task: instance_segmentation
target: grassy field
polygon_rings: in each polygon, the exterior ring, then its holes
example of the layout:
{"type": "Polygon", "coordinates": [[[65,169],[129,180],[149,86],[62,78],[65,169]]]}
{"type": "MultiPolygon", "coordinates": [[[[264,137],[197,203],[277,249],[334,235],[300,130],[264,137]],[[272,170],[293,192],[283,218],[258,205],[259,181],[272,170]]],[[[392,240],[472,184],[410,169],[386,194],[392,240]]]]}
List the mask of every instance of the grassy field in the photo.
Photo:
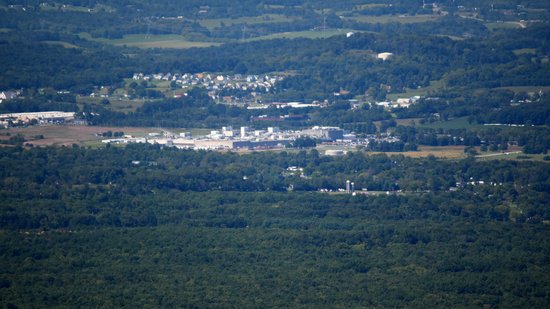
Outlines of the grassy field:
{"type": "Polygon", "coordinates": [[[503,89],[510,90],[514,92],[518,92],[535,93],[539,92],[541,90],[545,93],[549,92],[550,90],[550,86],[509,86],[511,87],[506,87],[494,88],[497,89],[503,89]]]}
{"type": "Polygon", "coordinates": [[[386,98],[389,100],[396,100],[399,98],[407,98],[415,96],[427,96],[431,93],[440,91],[444,88],[445,84],[441,79],[436,81],[431,81],[429,86],[422,88],[417,88],[415,89],[411,88],[407,88],[405,92],[399,93],[392,93],[387,95],[386,98]]]}
{"type": "Polygon", "coordinates": [[[419,122],[415,122],[418,127],[438,129],[441,128],[446,130],[455,129],[469,129],[483,126],[475,123],[469,123],[467,117],[459,117],[461,118],[450,119],[452,120],[431,123],[421,124],[419,122]]]}
{"type": "Polygon", "coordinates": [[[221,26],[223,24],[227,25],[242,24],[263,24],[270,23],[289,22],[293,22],[299,20],[294,17],[289,17],[279,14],[266,14],[264,15],[251,17],[229,18],[208,19],[200,20],[199,23],[204,27],[211,31],[216,28],[221,26]]]}
{"type": "MultiPolygon", "coordinates": [[[[103,106],[113,111],[126,113],[135,111],[139,107],[140,107],[144,104],[146,100],[136,99],[131,100],[122,98],[116,98],[110,97],[112,98],[108,98],[110,105],[103,106]]],[[[84,103],[97,105],[101,105],[102,98],[80,97],[80,95],[77,99],[77,104],[84,104],[84,103]]]]}
{"type": "MultiPolygon", "coordinates": [[[[439,158],[452,159],[459,159],[468,157],[464,152],[464,146],[419,146],[418,151],[404,152],[383,152],[384,153],[388,155],[402,155],[413,158],[421,158],[425,157],[432,156],[439,158]]],[[[369,153],[378,154],[382,152],[373,152],[369,153]]]]}
{"type": "Polygon", "coordinates": [[[337,35],[344,35],[349,32],[360,32],[350,29],[328,29],[324,31],[318,30],[312,30],[304,31],[290,32],[278,33],[265,36],[248,39],[248,41],[266,40],[273,39],[278,39],[283,38],[287,39],[302,38],[316,39],[321,38],[326,38],[337,35]]]}
{"type": "MultiPolygon", "coordinates": [[[[408,118],[404,119],[395,119],[397,125],[406,126],[411,126],[420,124],[420,122],[422,118],[408,118]]],[[[377,126],[379,125],[378,123],[377,126]]]]}
{"type": "MultiPolygon", "coordinates": [[[[80,126],[60,125],[51,125],[49,126],[39,126],[12,128],[0,130],[0,138],[5,139],[9,138],[5,133],[10,133],[10,137],[19,134],[24,136],[28,143],[38,146],[69,146],[73,144],[77,144],[83,146],[89,146],[93,147],[102,146],[101,140],[106,138],[96,135],[107,131],[116,132],[121,132],[138,137],[145,137],[149,133],[157,133],[162,132],[162,128],[125,127],[80,126]],[[43,138],[36,138],[42,134],[43,138]]],[[[170,128],[169,131],[175,134],[182,132],[189,132],[194,136],[202,136],[210,133],[210,129],[196,129],[170,128]]]]}
{"type": "Polygon", "coordinates": [[[382,24],[389,23],[400,23],[407,24],[416,23],[420,23],[437,20],[440,17],[436,15],[423,15],[405,16],[399,15],[401,16],[392,16],[388,15],[380,16],[368,16],[363,15],[359,16],[348,17],[347,19],[363,23],[371,23],[375,24],[378,23],[382,24]]]}
{"type": "Polygon", "coordinates": [[[74,48],[79,49],[80,47],[76,45],[72,44],[68,42],[60,41],[42,41],[42,43],[44,43],[54,45],[60,45],[65,48],[74,48]]]}
{"type": "Polygon", "coordinates": [[[512,52],[516,55],[531,54],[536,54],[536,49],[530,48],[523,48],[521,49],[517,49],[512,52]]]}
{"type": "Polygon", "coordinates": [[[493,31],[503,29],[513,29],[522,28],[523,26],[518,22],[488,22],[484,25],[491,31],[493,31]]]}
{"type": "MultiPolygon", "coordinates": [[[[417,158],[426,157],[432,155],[439,158],[454,159],[464,158],[468,156],[464,152],[464,146],[419,146],[418,151],[404,152],[366,152],[369,154],[378,154],[397,155],[401,155],[409,157],[417,158]]],[[[360,151],[354,147],[350,147],[327,145],[320,145],[316,148],[319,152],[323,153],[328,150],[360,151]]]]}
{"type": "Polygon", "coordinates": [[[40,6],[40,11],[51,11],[56,12],[60,11],[65,12],[81,12],[81,13],[85,12],[89,13],[106,12],[112,12],[116,11],[111,7],[106,5],[96,4],[94,8],[88,8],[88,7],[68,5],[55,4],[53,5],[40,6]]]}
{"type": "Polygon", "coordinates": [[[69,5],[63,6],[59,4],[57,5],[52,5],[40,6],[40,10],[42,11],[49,12],[56,12],[60,11],[65,12],[89,12],[96,11],[89,8],[84,7],[80,6],[73,6],[69,5]]]}
{"type": "Polygon", "coordinates": [[[484,161],[489,160],[496,160],[494,159],[503,160],[509,160],[530,161],[537,161],[550,163],[550,161],[543,160],[546,155],[542,154],[526,154],[522,153],[520,147],[515,147],[503,152],[479,152],[479,156],[478,154],[475,159],[484,161]]]}
{"type": "Polygon", "coordinates": [[[126,35],[121,39],[92,38],[89,34],[81,34],[81,37],[103,43],[120,46],[124,45],[142,48],[170,48],[183,49],[197,47],[207,47],[220,45],[220,43],[210,42],[195,42],[186,40],[183,36],[170,34],[171,35],[152,35],[140,34],[126,35]]]}
{"type": "MultiPolygon", "coordinates": [[[[135,98],[129,99],[126,95],[129,91],[131,83],[136,82],[133,79],[129,78],[125,80],[125,88],[117,88],[110,92],[106,89],[99,90],[98,94],[104,95],[108,95],[109,104],[105,105],[101,103],[104,98],[99,97],[77,96],[77,102],[81,108],[83,104],[101,105],[104,107],[113,111],[127,113],[136,111],[136,109],[140,107],[146,102],[152,102],[161,100],[159,99],[147,99],[135,98]]],[[[171,81],[165,81],[153,80],[148,82],[147,90],[154,90],[162,92],[166,98],[171,98],[178,93],[184,92],[188,89],[177,88],[172,90],[170,87],[171,81]]]]}
{"type": "Polygon", "coordinates": [[[385,4],[379,4],[373,3],[375,4],[364,4],[358,5],[353,9],[356,10],[364,10],[377,7],[384,7],[387,5],[385,4]]]}

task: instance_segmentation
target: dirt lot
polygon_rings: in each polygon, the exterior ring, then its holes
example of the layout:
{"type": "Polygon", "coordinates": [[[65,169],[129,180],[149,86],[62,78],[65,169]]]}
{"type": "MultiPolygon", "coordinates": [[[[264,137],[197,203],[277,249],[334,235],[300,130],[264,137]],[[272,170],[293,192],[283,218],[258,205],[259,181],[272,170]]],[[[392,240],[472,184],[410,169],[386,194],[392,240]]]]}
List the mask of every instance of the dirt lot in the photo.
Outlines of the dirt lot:
{"type": "Polygon", "coordinates": [[[27,142],[36,146],[42,146],[53,145],[60,146],[64,145],[68,146],[74,144],[90,146],[95,145],[99,145],[102,138],[101,133],[109,131],[114,132],[123,132],[126,134],[137,136],[144,136],[148,133],[153,132],[160,132],[160,129],[156,128],[119,127],[80,126],[57,125],[52,125],[48,126],[39,126],[16,128],[11,128],[0,131],[0,139],[5,140],[18,134],[23,135],[27,142]]]}
{"type": "MultiPolygon", "coordinates": [[[[385,154],[390,155],[394,154],[397,155],[402,155],[417,158],[422,157],[426,157],[430,155],[440,158],[457,159],[466,157],[466,154],[464,152],[464,146],[436,146],[432,147],[428,146],[419,146],[418,151],[404,152],[385,152],[385,154]]],[[[372,153],[378,153],[377,151],[372,153]]]]}

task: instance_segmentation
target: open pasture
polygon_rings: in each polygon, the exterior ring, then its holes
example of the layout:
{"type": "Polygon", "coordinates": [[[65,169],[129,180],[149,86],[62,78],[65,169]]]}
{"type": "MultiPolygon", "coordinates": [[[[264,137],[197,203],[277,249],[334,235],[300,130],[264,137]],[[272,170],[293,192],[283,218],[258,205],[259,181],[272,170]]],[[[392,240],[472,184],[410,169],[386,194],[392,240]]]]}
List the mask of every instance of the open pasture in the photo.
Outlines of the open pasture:
{"type": "Polygon", "coordinates": [[[88,35],[83,35],[84,38],[94,40],[102,43],[111,44],[118,46],[129,46],[141,48],[165,48],[184,49],[198,47],[207,47],[220,45],[220,43],[210,42],[197,42],[188,40],[182,36],[173,34],[165,35],[139,34],[134,34],[130,35],[126,35],[121,39],[109,39],[101,38],[93,39],[88,35]]]}

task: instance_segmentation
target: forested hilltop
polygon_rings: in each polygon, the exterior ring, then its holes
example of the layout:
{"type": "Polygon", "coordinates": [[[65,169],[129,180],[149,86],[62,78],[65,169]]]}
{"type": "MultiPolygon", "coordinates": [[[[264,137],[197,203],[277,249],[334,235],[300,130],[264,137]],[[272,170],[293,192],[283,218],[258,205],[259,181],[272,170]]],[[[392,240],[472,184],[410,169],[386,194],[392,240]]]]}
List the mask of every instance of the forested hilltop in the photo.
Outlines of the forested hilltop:
{"type": "Polygon", "coordinates": [[[550,1],[508,0],[443,0],[435,2],[416,0],[124,0],[63,0],[0,0],[0,161],[0,308],[531,308],[550,308],[550,43],[550,1]],[[203,132],[210,132],[208,141],[279,143],[278,149],[189,150],[176,148],[175,138],[185,143],[206,138],[203,132]],[[338,138],[298,134],[331,129],[338,138]],[[49,119],[42,115],[50,111],[64,111],[49,119]]]}

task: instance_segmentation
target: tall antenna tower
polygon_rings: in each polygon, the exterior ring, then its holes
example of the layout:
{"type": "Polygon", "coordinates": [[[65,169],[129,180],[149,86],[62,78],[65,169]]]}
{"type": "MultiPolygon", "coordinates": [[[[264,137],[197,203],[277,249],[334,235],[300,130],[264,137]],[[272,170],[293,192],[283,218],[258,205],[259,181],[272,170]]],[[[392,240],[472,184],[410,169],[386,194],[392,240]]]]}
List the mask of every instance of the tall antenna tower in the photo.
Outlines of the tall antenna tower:
{"type": "Polygon", "coordinates": [[[244,41],[246,37],[246,26],[245,24],[242,28],[242,36],[241,40],[244,41]]]}
{"type": "Polygon", "coordinates": [[[323,36],[324,36],[326,29],[326,17],[324,9],[323,10],[323,27],[322,25],[323,32],[323,36]]]}
{"type": "Polygon", "coordinates": [[[148,19],[147,26],[146,36],[144,37],[149,38],[150,34],[150,29],[151,21],[152,20],[148,19]]]}

